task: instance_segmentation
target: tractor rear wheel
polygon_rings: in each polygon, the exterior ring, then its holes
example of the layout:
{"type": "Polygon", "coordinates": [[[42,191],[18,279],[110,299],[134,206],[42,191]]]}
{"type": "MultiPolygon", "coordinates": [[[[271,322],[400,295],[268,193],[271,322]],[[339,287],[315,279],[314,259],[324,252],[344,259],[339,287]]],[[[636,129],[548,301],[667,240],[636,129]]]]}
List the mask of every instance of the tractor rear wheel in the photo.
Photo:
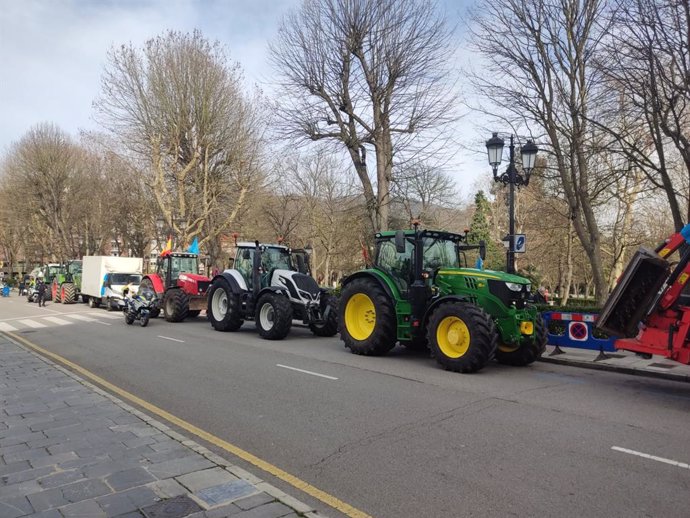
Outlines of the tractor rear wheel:
{"type": "Polygon", "coordinates": [[[76,303],[77,299],[76,292],[76,286],[72,283],[64,283],[61,290],[61,299],[63,304],[71,304],[76,303]]]}
{"type": "Polygon", "coordinates": [[[480,308],[472,304],[461,302],[448,302],[440,305],[435,309],[429,320],[427,331],[428,340],[431,352],[439,364],[447,370],[464,373],[476,372],[483,368],[491,358],[496,346],[498,337],[494,323],[490,316],[480,308]]]}
{"type": "Polygon", "coordinates": [[[62,302],[61,301],[60,294],[60,289],[59,285],[55,284],[52,285],[51,293],[53,302],[58,303],[62,302]]]}
{"type": "Polygon", "coordinates": [[[395,345],[397,340],[395,311],[393,303],[379,284],[371,279],[361,278],[348,283],[343,289],[341,294],[338,320],[341,338],[353,354],[364,355],[383,355],[389,352],[395,345]]]}
{"type": "Polygon", "coordinates": [[[208,292],[207,315],[213,328],[218,331],[236,331],[242,326],[243,322],[240,312],[238,295],[234,293],[226,280],[218,277],[211,285],[208,292]]]}
{"type": "Polygon", "coordinates": [[[261,337],[270,340],[281,340],[285,338],[290,330],[292,322],[292,306],[288,298],[284,295],[280,293],[269,292],[260,297],[256,307],[255,323],[261,337]]]}
{"type": "Polygon", "coordinates": [[[165,295],[163,304],[164,308],[164,313],[166,321],[171,322],[180,322],[184,320],[188,314],[189,302],[187,294],[180,289],[170,289],[165,295]]]}
{"type": "Polygon", "coordinates": [[[337,334],[338,328],[338,308],[337,299],[332,295],[328,294],[324,294],[327,298],[324,311],[325,317],[323,322],[319,324],[310,324],[309,327],[313,334],[320,337],[331,337],[337,334]]]}
{"type": "Polygon", "coordinates": [[[534,362],[542,355],[545,350],[547,342],[547,328],[541,315],[538,315],[536,320],[534,336],[530,339],[524,339],[520,345],[514,346],[499,343],[496,353],[496,360],[500,363],[515,366],[525,366],[534,362]]]}

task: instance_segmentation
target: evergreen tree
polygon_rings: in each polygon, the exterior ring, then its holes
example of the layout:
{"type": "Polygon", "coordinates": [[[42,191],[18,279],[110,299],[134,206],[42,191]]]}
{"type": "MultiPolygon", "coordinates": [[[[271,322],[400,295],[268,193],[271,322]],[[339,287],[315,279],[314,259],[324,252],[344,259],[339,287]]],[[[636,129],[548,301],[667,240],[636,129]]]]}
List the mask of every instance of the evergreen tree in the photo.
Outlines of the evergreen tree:
{"type": "Polygon", "coordinates": [[[479,190],[475,196],[475,210],[472,218],[470,231],[468,234],[468,243],[473,244],[477,244],[481,240],[486,241],[486,258],[484,262],[485,269],[500,270],[504,270],[506,263],[506,255],[502,246],[493,239],[490,220],[492,220],[491,207],[483,191],[479,190]]]}

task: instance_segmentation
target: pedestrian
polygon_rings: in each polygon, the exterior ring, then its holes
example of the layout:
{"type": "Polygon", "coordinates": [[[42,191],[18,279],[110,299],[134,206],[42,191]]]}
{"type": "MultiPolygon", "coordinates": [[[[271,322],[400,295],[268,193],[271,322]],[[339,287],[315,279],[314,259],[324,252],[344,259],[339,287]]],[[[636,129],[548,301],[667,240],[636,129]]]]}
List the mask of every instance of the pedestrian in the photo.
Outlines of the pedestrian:
{"type": "Polygon", "coordinates": [[[45,307],[45,300],[47,292],[47,286],[43,280],[43,278],[39,278],[37,282],[38,306],[41,307],[45,307]]]}

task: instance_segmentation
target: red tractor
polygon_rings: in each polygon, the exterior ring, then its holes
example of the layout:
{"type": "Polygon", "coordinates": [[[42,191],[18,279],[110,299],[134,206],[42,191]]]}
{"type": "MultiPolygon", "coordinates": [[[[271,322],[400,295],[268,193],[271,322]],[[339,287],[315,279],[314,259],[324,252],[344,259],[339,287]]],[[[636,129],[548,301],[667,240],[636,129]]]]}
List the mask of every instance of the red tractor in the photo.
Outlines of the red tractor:
{"type": "MultiPolygon", "coordinates": [[[[167,254],[158,258],[156,273],[147,275],[141,281],[140,290],[149,287],[154,290],[158,298],[162,300],[162,306],[165,318],[168,322],[179,322],[188,317],[196,317],[207,305],[206,296],[211,280],[204,276],[198,274],[198,254],[176,252],[167,254]]],[[[160,310],[156,310],[150,316],[157,317],[160,310]]]]}
{"type": "Polygon", "coordinates": [[[687,292],[690,278],[690,223],[679,232],[664,241],[654,251],[641,249],[635,254],[603,308],[597,322],[597,328],[621,338],[615,341],[615,348],[647,355],[660,355],[684,364],[690,364],[690,296],[687,292]],[[676,261],[670,263],[669,258],[675,251],[680,255],[676,261]]]}

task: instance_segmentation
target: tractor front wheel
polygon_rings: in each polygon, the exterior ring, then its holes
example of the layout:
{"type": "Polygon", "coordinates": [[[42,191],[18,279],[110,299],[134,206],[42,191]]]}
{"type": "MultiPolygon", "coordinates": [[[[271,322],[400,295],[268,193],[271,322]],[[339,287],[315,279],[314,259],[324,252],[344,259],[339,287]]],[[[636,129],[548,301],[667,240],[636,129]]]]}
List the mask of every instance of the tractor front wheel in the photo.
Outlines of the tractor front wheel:
{"type": "Polygon", "coordinates": [[[440,305],[434,311],[429,320],[427,334],[431,352],[439,364],[447,370],[464,373],[476,372],[483,368],[491,358],[496,346],[498,338],[494,323],[490,316],[479,307],[463,302],[449,302],[440,305]]]}
{"type": "Polygon", "coordinates": [[[393,303],[380,285],[371,279],[361,278],[348,283],[343,289],[341,294],[338,320],[341,338],[353,354],[364,355],[383,355],[389,352],[395,345],[397,340],[395,311],[393,303]]]}
{"type": "Polygon", "coordinates": [[[333,296],[329,294],[324,294],[327,298],[324,313],[324,319],[322,323],[318,324],[313,323],[308,326],[315,336],[324,337],[331,337],[337,334],[338,328],[338,308],[337,299],[333,296]]]}
{"type": "Polygon", "coordinates": [[[61,301],[60,293],[60,289],[59,285],[55,284],[53,284],[51,289],[52,293],[51,292],[53,302],[58,303],[62,302],[61,301]]]}
{"type": "Polygon", "coordinates": [[[280,340],[285,338],[290,330],[292,322],[292,306],[288,298],[284,295],[279,293],[269,292],[260,297],[256,307],[256,311],[255,320],[257,328],[261,337],[270,340],[280,340]]]}
{"type": "Polygon", "coordinates": [[[188,314],[189,302],[187,294],[180,289],[169,289],[164,298],[164,313],[166,321],[171,322],[180,322],[184,320],[188,314]]]}
{"type": "Polygon", "coordinates": [[[526,366],[536,361],[544,353],[547,343],[547,328],[541,315],[537,315],[534,334],[532,338],[524,338],[521,344],[514,346],[503,344],[499,344],[496,353],[496,360],[500,363],[515,366],[526,366]]]}
{"type": "Polygon", "coordinates": [[[238,294],[234,293],[226,280],[218,277],[209,288],[207,308],[207,315],[213,328],[218,331],[236,331],[242,326],[243,322],[240,312],[239,305],[239,298],[238,294]]]}

